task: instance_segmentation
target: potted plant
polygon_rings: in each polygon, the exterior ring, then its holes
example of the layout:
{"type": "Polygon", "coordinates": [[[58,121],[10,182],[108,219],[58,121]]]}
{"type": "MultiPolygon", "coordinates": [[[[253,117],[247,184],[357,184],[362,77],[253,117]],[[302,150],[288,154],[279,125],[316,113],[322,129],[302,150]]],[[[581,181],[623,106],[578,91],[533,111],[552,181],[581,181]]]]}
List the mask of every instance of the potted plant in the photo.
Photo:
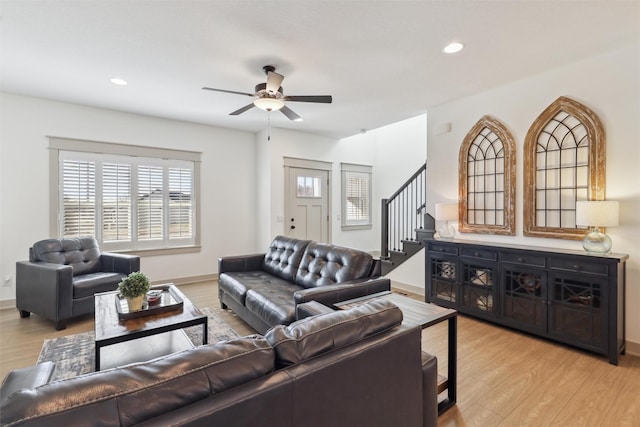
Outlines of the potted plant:
{"type": "Polygon", "coordinates": [[[127,299],[128,306],[130,311],[134,311],[141,310],[144,297],[150,289],[150,283],[148,277],[143,273],[138,271],[130,274],[119,283],[118,289],[121,296],[127,299]]]}

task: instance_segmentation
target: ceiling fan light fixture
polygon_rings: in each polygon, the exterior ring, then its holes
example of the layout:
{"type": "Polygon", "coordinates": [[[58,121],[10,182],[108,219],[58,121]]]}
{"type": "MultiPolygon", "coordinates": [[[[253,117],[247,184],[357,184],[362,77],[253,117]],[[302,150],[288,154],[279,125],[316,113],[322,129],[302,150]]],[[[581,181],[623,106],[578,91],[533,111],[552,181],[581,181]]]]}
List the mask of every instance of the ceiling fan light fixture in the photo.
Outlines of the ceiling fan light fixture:
{"type": "Polygon", "coordinates": [[[449,54],[451,54],[456,53],[460,51],[464,48],[464,44],[460,42],[455,41],[450,43],[443,48],[443,52],[449,54]]]}
{"type": "Polygon", "coordinates": [[[265,97],[263,98],[259,98],[254,101],[254,105],[259,108],[266,111],[273,111],[280,110],[286,104],[282,100],[274,98],[265,97]]]}
{"type": "Polygon", "coordinates": [[[129,84],[124,79],[116,77],[112,78],[110,80],[111,83],[116,85],[123,86],[129,84]]]}

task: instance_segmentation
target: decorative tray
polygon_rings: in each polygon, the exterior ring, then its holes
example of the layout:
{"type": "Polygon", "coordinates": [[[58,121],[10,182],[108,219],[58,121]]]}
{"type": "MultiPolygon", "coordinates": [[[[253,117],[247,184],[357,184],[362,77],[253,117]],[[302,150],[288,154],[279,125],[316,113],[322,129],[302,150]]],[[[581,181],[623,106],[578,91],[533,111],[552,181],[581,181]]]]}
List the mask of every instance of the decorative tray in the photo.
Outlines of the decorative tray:
{"type": "Polygon", "coordinates": [[[157,285],[151,287],[151,289],[147,294],[142,304],[142,309],[134,311],[129,311],[128,303],[126,299],[117,294],[115,300],[119,319],[126,320],[149,315],[154,315],[183,308],[183,300],[175,291],[173,287],[169,285],[157,285]]]}

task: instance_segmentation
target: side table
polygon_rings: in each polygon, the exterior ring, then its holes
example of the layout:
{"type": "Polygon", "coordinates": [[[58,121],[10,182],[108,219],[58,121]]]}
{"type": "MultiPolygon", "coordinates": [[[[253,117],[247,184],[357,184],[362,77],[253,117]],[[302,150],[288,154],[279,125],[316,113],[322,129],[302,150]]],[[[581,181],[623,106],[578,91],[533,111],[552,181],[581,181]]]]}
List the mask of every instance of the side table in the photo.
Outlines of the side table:
{"type": "Polygon", "coordinates": [[[439,415],[456,403],[457,365],[457,311],[417,300],[395,293],[387,291],[337,303],[335,307],[339,309],[344,309],[375,298],[385,299],[396,305],[403,313],[403,324],[411,326],[419,326],[424,329],[444,321],[448,320],[448,368],[447,377],[438,377],[438,394],[447,391],[447,397],[438,404],[439,415]]]}

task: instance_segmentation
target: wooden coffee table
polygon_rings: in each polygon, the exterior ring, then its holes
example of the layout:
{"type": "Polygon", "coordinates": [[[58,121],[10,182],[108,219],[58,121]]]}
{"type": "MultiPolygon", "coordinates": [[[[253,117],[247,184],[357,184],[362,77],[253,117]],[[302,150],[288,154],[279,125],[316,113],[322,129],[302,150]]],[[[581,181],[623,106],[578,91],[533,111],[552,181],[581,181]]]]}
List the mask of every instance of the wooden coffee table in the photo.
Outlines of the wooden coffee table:
{"type": "Polygon", "coordinates": [[[438,394],[447,391],[447,397],[438,403],[438,410],[439,414],[445,411],[456,403],[457,363],[457,310],[445,308],[429,303],[422,302],[396,293],[386,291],[334,304],[336,308],[345,309],[369,300],[376,298],[388,300],[397,306],[403,312],[403,324],[411,326],[419,326],[424,329],[444,321],[448,319],[448,370],[446,378],[439,376],[438,383],[438,394]]]}
{"type": "Polygon", "coordinates": [[[152,359],[161,356],[193,347],[193,344],[182,329],[191,326],[202,325],[202,345],[208,344],[208,317],[204,314],[173,284],[162,285],[171,287],[171,291],[183,301],[182,306],[175,310],[123,320],[119,317],[116,302],[118,298],[118,291],[95,294],[95,370],[104,369],[152,359]]]}

